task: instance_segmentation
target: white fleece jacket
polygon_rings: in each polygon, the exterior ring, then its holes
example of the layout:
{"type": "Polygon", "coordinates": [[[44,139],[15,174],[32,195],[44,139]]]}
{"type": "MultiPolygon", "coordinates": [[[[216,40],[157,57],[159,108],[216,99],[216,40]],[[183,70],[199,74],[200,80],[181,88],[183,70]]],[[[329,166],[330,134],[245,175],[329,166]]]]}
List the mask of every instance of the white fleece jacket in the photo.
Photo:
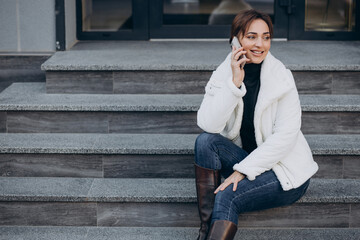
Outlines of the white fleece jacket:
{"type": "MultiPolygon", "coordinates": [[[[299,187],[318,171],[318,165],[314,160],[309,146],[300,129],[301,125],[301,108],[298,94],[292,74],[284,65],[269,52],[264,60],[261,68],[260,79],[261,84],[254,115],[255,138],[258,147],[239,163],[234,165],[233,169],[242,173],[250,180],[254,180],[259,175],[266,171],[272,169],[275,173],[285,191],[299,187]]],[[[199,127],[208,133],[219,133],[241,146],[240,130],[243,114],[243,102],[242,98],[246,93],[246,87],[244,82],[239,90],[232,81],[232,72],[230,64],[231,52],[213,73],[205,89],[206,93],[197,114],[197,122],[199,127]]]]}

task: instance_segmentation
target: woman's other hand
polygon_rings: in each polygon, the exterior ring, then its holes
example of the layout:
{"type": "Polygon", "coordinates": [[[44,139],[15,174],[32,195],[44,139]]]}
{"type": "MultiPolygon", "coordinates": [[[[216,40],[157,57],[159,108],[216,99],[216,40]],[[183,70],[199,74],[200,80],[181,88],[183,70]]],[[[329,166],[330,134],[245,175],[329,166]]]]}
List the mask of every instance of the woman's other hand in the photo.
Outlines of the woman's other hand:
{"type": "Polygon", "coordinates": [[[238,88],[240,87],[243,81],[245,74],[244,69],[241,69],[240,66],[241,64],[250,60],[246,58],[243,58],[239,59],[241,55],[245,55],[247,51],[243,51],[243,47],[236,49],[233,45],[232,50],[231,61],[231,65],[233,77],[232,81],[238,88]]]}
{"type": "Polygon", "coordinates": [[[216,194],[220,191],[222,191],[226,189],[229,185],[233,184],[233,191],[236,191],[238,183],[239,182],[245,178],[245,176],[239,172],[235,171],[227,178],[225,180],[215,191],[214,193],[216,194]]]}

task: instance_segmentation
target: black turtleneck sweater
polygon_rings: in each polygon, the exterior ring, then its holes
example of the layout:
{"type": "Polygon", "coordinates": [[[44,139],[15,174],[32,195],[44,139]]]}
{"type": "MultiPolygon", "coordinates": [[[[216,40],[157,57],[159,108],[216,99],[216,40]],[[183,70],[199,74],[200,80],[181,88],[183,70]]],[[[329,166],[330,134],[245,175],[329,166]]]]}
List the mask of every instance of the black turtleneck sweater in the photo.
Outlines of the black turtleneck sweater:
{"type": "Polygon", "coordinates": [[[245,74],[244,81],[247,91],[247,92],[243,98],[244,104],[244,108],[242,124],[240,131],[241,140],[242,140],[243,149],[249,153],[258,147],[257,146],[255,138],[254,121],[254,113],[258,95],[260,88],[260,74],[261,64],[245,64],[244,68],[245,74]]]}

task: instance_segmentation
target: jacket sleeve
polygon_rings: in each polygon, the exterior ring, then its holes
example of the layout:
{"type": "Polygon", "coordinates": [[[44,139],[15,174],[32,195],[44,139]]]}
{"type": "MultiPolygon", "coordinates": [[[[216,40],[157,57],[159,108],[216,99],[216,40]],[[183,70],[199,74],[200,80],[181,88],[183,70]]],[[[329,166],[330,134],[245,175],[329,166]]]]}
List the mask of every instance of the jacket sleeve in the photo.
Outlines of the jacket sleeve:
{"type": "MultiPolygon", "coordinates": [[[[262,173],[271,169],[290,152],[295,145],[297,141],[298,134],[300,133],[301,121],[301,108],[298,94],[295,85],[292,89],[278,100],[277,110],[272,134],[259,146],[244,159],[239,163],[234,165],[233,169],[246,175],[249,180],[253,180],[262,173]]],[[[287,71],[291,78],[292,78],[291,72],[287,71]]]]}
{"type": "Polygon", "coordinates": [[[200,128],[205,131],[211,133],[220,133],[225,127],[239,101],[246,93],[246,89],[244,84],[238,89],[232,81],[232,73],[230,64],[230,60],[231,52],[223,63],[214,71],[210,79],[205,88],[205,95],[202,102],[200,107],[197,113],[197,123],[200,128]]]}

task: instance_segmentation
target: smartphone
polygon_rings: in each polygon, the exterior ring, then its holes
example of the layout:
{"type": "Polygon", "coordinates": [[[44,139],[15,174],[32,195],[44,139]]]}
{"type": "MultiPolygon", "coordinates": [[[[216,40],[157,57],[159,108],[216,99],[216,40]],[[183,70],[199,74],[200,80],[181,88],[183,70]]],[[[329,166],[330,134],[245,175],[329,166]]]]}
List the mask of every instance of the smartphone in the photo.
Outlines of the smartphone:
{"type": "MultiPolygon", "coordinates": [[[[231,44],[231,46],[235,46],[236,50],[237,49],[241,47],[241,45],[237,37],[233,37],[231,44]]],[[[246,62],[245,62],[241,64],[240,67],[242,69],[243,69],[246,62]]],[[[239,59],[246,58],[246,57],[245,55],[241,55],[239,59]]]]}

